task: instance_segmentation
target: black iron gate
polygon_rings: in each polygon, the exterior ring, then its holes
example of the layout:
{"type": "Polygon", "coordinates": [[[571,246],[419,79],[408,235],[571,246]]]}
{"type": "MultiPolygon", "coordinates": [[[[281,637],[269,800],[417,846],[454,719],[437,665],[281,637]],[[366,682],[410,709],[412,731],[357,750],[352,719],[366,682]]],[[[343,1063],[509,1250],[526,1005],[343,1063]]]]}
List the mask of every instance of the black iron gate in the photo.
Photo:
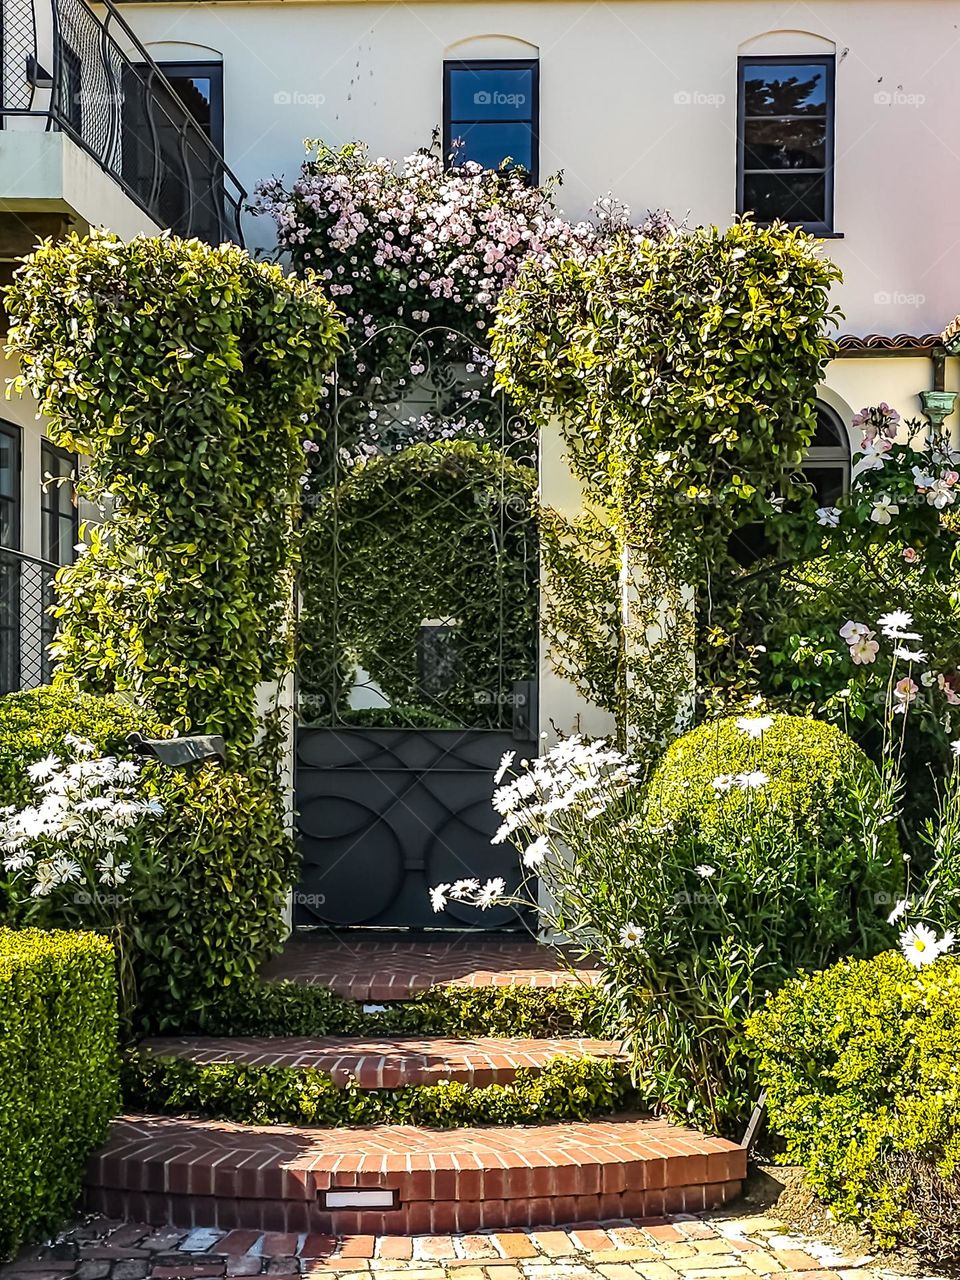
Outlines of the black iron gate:
{"type": "Polygon", "coordinates": [[[399,326],[378,332],[341,360],[331,392],[331,413],[308,452],[307,507],[300,586],[296,797],[303,870],[295,905],[295,924],[521,928],[514,909],[476,910],[451,901],[441,913],[433,912],[428,889],[437,883],[503,877],[510,887],[518,882],[517,855],[510,845],[490,845],[499,820],[490,804],[497,767],[506,752],[523,759],[536,752],[537,542],[533,510],[537,448],[526,427],[491,388],[489,359],[464,335],[444,328],[417,333],[399,326]]]}

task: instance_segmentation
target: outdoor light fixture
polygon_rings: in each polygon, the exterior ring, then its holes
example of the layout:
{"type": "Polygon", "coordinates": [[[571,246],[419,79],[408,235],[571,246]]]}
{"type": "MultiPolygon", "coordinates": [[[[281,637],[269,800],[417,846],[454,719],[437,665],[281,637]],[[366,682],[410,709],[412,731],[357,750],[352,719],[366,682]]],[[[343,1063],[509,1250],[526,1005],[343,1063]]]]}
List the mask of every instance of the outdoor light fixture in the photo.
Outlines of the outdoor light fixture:
{"type": "Polygon", "coordinates": [[[146,739],[137,731],[127,736],[127,744],[139,755],[156,759],[169,768],[180,768],[210,759],[218,759],[222,764],[226,762],[225,741],[222,735],[206,735],[186,736],[169,739],[146,739]]]}
{"type": "Polygon", "coordinates": [[[386,1188],[359,1188],[353,1187],[328,1190],[320,1193],[325,1209],[394,1209],[398,1207],[397,1191],[386,1188]]]}

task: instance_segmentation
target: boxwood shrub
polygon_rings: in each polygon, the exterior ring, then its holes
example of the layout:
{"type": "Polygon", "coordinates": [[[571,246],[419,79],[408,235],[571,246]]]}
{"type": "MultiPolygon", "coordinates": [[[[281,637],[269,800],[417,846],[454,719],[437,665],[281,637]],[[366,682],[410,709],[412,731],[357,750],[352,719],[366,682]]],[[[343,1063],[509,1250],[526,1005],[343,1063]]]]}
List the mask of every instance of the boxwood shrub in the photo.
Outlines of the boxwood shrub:
{"type": "Polygon", "coordinates": [[[826,970],[788,982],[748,1023],[747,1032],[767,1094],[771,1125],[785,1140],[784,1161],[804,1166],[812,1186],[839,1218],[866,1224],[884,1247],[902,1241],[918,1245],[938,1263],[960,1260],[960,984],[960,961],[948,958],[916,971],[898,953],[888,952],[870,960],[846,960],[826,970]]]}
{"type": "Polygon", "coordinates": [[[51,753],[62,752],[67,734],[90,739],[102,754],[127,753],[126,738],[131,732],[138,731],[157,737],[165,732],[154,715],[118,696],[102,697],[84,693],[70,685],[50,686],[0,696],[0,805],[24,804],[32,801],[32,789],[27,779],[26,766],[51,753]]]}
{"type": "MultiPolygon", "coordinates": [[[[808,717],[776,714],[760,739],[753,739],[732,716],[709,721],[672,742],[654,773],[648,790],[648,807],[656,821],[695,827],[707,841],[741,821],[767,842],[770,858],[775,861],[781,840],[804,848],[804,864],[794,868],[792,884],[781,884],[782,917],[776,932],[765,939],[765,950],[783,976],[825,964],[845,953],[872,955],[890,944],[893,935],[886,922],[891,907],[902,894],[904,872],[893,821],[882,825],[878,849],[870,850],[864,837],[864,818],[882,804],[880,774],[861,748],[837,727],[808,717]],[[769,780],[756,790],[714,788],[714,779],[752,772],[764,772],[769,780]]],[[[748,910],[748,903],[730,902],[730,908],[748,910]]]]}
{"type": "MultiPolygon", "coordinates": [[[[67,734],[90,739],[102,754],[129,754],[126,739],[131,732],[139,731],[148,736],[162,736],[166,731],[153,714],[123,698],[115,696],[100,697],[82,692],[71,685],[65,684],[0,695],[0,807],[33,803],[34,795],[27,776],[27,766],[51,753],[62,753],[67,734]]],[[[18,924],[20,915],[12,882],[0,867],[0,923],[18,924]]]]}
{"type": "Polygon", "coordinates": [[[330,1127],[350,1125],[407,1124],[444,1128],[484,1125],[503,1125],[560,1120],[584,1120],[621,1111],[647,1108],[653,1100],[648,1089],[633,1083],[629,1068],[618,1060],[587,1057],[553,1059],[541,1072],[521,1069],[510,1083],[473,1086],[455,1080],[381,1090],[362,1089],[354,1079],[341,1087],[323,1070],[223,1064],[202,1064],[142,1051],[127,1056],[124,1069],[125,1105],[156,1113],[199,1116],[255,1124],[285,1124],[330,1127]]]}
{"type": "MultiPolygon", "coordinates": [[[[166,814],[152,824],[156,835],[155,858],[124,887],[131,901],[131,953],[140,1003],[140,1023],[147,1028],[167,1029],[216,1005],[233,982],[252,978],[285,937],[284,905],[298,865],[273,773],[251,759],[235,767],[207,766],[174,771],[147,764],[142,775],[144,787],[161,798],[166,814]]],[[[100,752],[128,756],[127,735],[134,730],[157,737],[170,734],[151,713],[115,696],[94,696],[64,685],[0,697],[0,804],[25,804],[33,799],[26,766],[50,752],[61,753],[67,733],[92,740],[100,752]]],[[[0,920],[23,922],[24,910],[7,881],[0,880],[0,920]]],[[[63,924],[34,901],[29,906],[43,924],[63,924]]]]}
{"type": "Polygon", "coordinates": [[[188,770],[155,770],[149,783],[164,805],[165,815],[156,821],[158,866],[132,886],[135,963],[142,1026],[149,1029],[174,1029],[220,1005],[234,983],[251,982],[266,959],[279,950],[286,935],[285,906],[299,863],[270,769],[256,766],[241,770],[210,764],[188,770]]]}
{"type": "Polygon", "coordinates": [[[611,1025],[609,1002],[602,988],[574,983],[553,988],[440,986],[365,1014],[362,1005],[322,986],[302,985],[289,981],[245,980],[234,982],[219,993],[219,998],[183,1012],[177,1028],[185,1034],[264,1037],[279,1036],[316,1038],[331,1035],[405,1035],[540,1038],[607,1035],[611,1025]]]}
{"type": "Polygon", "coordinates": [[[112,947],[100,936],[88,933],[0,929],[0,1260],[13,1254],[24,1239],[56,1227],[75,1208],[88,1155],[106,1138],[108,1124],[119,1108],[119,1067],[117,1043],[117,998],[112,947]]]}

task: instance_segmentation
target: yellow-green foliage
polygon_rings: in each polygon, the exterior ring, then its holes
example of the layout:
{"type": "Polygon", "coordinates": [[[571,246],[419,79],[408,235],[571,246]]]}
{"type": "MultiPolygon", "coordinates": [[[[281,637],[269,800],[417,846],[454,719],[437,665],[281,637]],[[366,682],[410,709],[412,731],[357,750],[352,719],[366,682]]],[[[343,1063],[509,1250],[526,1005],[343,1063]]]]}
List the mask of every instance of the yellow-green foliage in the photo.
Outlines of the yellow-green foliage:
{"type": "Polygon", "coordinates": [[[85,1163],[91,1151],[102,1142],[119,1104],[116,989],[112,946],[96,934],[0,929],[0,1259],[13,1253],[22,1240],[38,1232],[53,1229],[73,1210],[80,1191],[85,1163]]]}
{"type": "Polygon", "coordinates": [[[840,1218],[867,1223],[883,1246],[902,1238],[924,1246],[941,1262],[960,1255],[960,1021],[960,963],[948,958],[916,971],[898,953],[888,952],[868,961],[844,961],[823,972],[788,983],[746,1027],[766,1090],[772,1126],[786,1139],[785,1161],[804,1165],[812,1185],[840,1218]]]}
{"type": "Polygon", "coordinates": [[[118,696],[100,697],[81,692],[67,684],[0,696],[0,805],[32,803],[33,793],[26,771],[28,765],[51,753],[63,753],[67,734],[91,740],[101,753],[127,752],[126,739],[131,732],[138,731],[159,736],[163,731],[155,717],[118,696]]]}
{"type": "Polygon", "coordinates": [[[778,813],[790,822],[808,826],[820,834],[837,827],[849,832],[851,811],[857,812],[856,792],[865,785],[872,800],[879,796],[879,779],[874,767],[857,744],[835,726],[804,716],[776,715],[760,739],[752,739],[737,723],[739,717],[726,717],[704,723],[671,744],[653,778],[650,791],[651,800],[669,820],[696,814],[704,825],[715,825],[719,814],[751,806],[753,812],[778,813]],[[713,786],[714,778],[760,770],[771,779],[764,787],[751,792],[736,787],[720,792],[713,786]]]}

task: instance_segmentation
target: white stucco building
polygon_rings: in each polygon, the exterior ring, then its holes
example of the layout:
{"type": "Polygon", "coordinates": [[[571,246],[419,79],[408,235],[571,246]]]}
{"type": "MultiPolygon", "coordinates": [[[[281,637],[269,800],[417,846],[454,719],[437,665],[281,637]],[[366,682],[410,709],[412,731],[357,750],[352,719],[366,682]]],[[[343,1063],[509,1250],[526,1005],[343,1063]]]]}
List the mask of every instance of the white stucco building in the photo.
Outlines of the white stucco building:
{"type": "MultiPolygon", "coordinates": [[[[640,215],[658,207],[699,222],[725,223],[745,208],[807,224],[845,274],[835,298],[844,312],[842,355],[830,364],[821,393],[825,417],[844,430],[860,405],[887,400],[907,418],[921,414],[921,392],[960,390],[960,361],[941,336],[960,308],[960,158],[950,138],[960,108],[960,4],[949,0],[818,0],[799,6],[771,0],[612,0],[599,6],[563,0],[422,0],[400,5],[364,0],[151,0],[89,10],[81,0],[4,0],[4,129],[0,133],[0,258],[26,251],[37,234],[102,223],[125,235],[184,220],[189,205],[199,235],[236,235],[241,193],[274,174],[292,180],[303,158],[305,137],[334,145],[363,139],[374,154],[399,158],[440,135],[465,139],[465,155],[495,162],[509,153],[543,178],[562,172],[557,202],[570,217],[586,216],[595,197],[610,191],[640,215]],[[105,22],[109,41],[98,41],[95,22],[105,22]],[[164,85],[147,56],[170,78],[164,85]]],[[[49,560],[66,553],[54,543],[55,514],[41,515],[41,473],[52,465],[31,406],[12,400],[2,409],[4,544],[49,560]]],[[[543,474],[545,497],[560,506],[578,502],[561,459],[546,443],[543,474]]],[[[270,249],[273,224],[242,210],[238,220],[248,247],[270,249]]]]}

